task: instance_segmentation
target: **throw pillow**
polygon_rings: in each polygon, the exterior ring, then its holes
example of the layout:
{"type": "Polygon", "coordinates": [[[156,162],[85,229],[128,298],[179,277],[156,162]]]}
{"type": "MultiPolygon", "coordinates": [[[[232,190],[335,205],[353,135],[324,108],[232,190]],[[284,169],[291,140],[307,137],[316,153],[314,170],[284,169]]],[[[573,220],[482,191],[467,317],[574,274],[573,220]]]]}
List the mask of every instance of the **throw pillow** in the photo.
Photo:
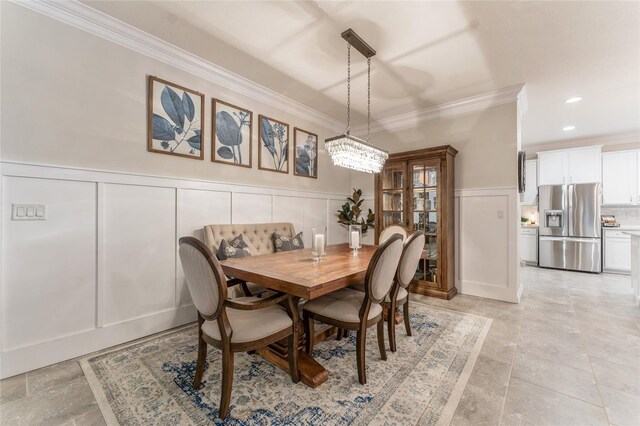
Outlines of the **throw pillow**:
{"type": "Polygon", "coordinates": [[[219,260],[225,260],[229,258],[242,258],[246,257],[251,256],[251,251],[249,246],[244,240],[243,234],[241,234],[229,241],[223,239],[216,253],[219,260]]]}
{"type": "Polygon", "coordinates": [[[295,250],[304,248],[303,239],[303,233],[301,232],[292,238],[288,238],[283,236],[276,233],[273,234],[273,238],[275,247],[277,252],[281,252],[295,250]]]}

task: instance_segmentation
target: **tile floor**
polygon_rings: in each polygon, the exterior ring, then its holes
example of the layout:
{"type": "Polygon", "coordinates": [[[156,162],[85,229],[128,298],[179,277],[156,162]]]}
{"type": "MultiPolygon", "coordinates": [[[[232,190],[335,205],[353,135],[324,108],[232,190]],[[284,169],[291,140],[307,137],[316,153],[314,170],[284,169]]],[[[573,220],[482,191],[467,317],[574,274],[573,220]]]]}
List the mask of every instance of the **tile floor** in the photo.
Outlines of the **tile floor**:
{"type": "MultiPolygon", "coordinates": [[[[493,323],[453,419],[451,425],[607,425],[640,425],[640,308],[634,306],[629,277],[609,274],[594,275],[526,267],[521,275],[525,284],[522,302],[517,305],[469,296],[459,295],[450,301],[415,296],[416,300],[439,306],[493,318],[493,323]]],[[[63,425],[97,425],[105,424],[77,361],[68,361],[0,381],[0,425],[26,424],[63,425]]]]}

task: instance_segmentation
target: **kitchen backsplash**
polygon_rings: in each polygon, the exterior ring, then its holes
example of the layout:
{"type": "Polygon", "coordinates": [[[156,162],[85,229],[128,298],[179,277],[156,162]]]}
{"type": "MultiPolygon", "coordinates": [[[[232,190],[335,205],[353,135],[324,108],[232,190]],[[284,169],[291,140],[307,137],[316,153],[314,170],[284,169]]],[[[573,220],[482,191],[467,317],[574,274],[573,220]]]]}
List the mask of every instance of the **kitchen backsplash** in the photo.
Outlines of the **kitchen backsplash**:
{"type": "Polygon", "coordinates": [[[523,206],[525,205],[521,206],[521,217],[525,217],[529,218],[529,223],[533,223],[537,224],[538,222],[538,213],[537,206],[523,206]]]}
{"type": "Polygon", "coordinates": [[[611,215],[615,216],[617,222],[621,225],[631,225],[640,226],[640,207],[601,207],[601,215],[611,215]]]}

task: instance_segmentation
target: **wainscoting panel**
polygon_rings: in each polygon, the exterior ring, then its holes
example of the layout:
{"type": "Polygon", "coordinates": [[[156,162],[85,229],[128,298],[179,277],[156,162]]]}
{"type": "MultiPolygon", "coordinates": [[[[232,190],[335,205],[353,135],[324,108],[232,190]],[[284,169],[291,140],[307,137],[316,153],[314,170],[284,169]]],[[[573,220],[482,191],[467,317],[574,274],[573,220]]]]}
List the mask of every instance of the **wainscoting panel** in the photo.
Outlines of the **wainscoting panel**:
{"type": "Polygon", "coordinates": [[[1,162],[2,184],[2,336],[0,377],[7,377],[185,324],[196,319],[177,254],[178,238],[189,234],[203,239],[201,228],[206,224],[290,221],[310,241],[311,227],[318,224],[327,225],[330,243],[346,242],[346,229],[336,222],[335,212],[344,201],[347,194],[314,192],[130,174],[115,172],[1,162]],[[11,221],[11,203],[47,204],[47,221],[11,221]]]}
{"type": "Polygon", "coordinates": [[[268,223],[272,222],[272,196],[258,193],[246,193],[234,192],[232,196],[232,223],[268,223]]]}
{"type": "Polygon", "coordinates": [[[4,176],[2,182],[3,187],[2,216],[3,237],[2,246],[2,328],[3,350],[8,351],[89,330],[96,326],[96,183],[22,178],[4,176]],[[36,221],[12,221],[12,203],[21,204],[46,204],[46,220],[36,221]]]}
{"type": "Polygon", "coordinates": [[[460,293],[517,303],[519,296],[518,270],[519,264],[517,250],[519,228],[517,206],[517,192],[515,188],[491,188],[485,189],[456,191],[455,197],[456,227],[456,287],[460,293]]]}
{"type": "Polygon", "coordinates": [[[312,228],[316,226],[328,226],[327,213],[327,200],[313,199],[306,198],[304,201],[304,216],[303,225],[304,235],[303,233],[305,247],[311,247],[312,233],[312,228]]]}
{"type": "MultiPolygon", "coordinates": [[[[204,242],[203,226],[207,224],[231,224],[231,192],[200,190],[178,189],[178,204],[177,208],[178,238],[185,236],[192,236],[204,242]]],[[[192,301],[185,281],[180,259],[176,256],[176,306],[192,305],[192,301]]]]}
{"type": "Polygon", "coordinates": [[[338,223],[338,210],[341,210],[341,206],[346,202],[346,199],[329,199],[327,205],[328,241],[329,244],[335,244],[348,241],[348,228],[345,226],[338,223]]]}
{"type": "Polygon", "coordinates": [[[107,184],[104,191],[104,221],[101,225],[104,229],[104,239],[101,243],[104,270],[100,273],[103,280],[102,292],[104,311],[102,318],[104,325],[110,325],[175,307],[175,258],[176,224],[175,205],[176,189],[170,188],[107,184]]]}
{"type": "Polygon", "coordinates": [[[303,231],[304,221],[304,203],[299,197],[279,196],[273,196],[273,213],[272,222],[288,222],[293,223],[296,233],[303,231]]]}

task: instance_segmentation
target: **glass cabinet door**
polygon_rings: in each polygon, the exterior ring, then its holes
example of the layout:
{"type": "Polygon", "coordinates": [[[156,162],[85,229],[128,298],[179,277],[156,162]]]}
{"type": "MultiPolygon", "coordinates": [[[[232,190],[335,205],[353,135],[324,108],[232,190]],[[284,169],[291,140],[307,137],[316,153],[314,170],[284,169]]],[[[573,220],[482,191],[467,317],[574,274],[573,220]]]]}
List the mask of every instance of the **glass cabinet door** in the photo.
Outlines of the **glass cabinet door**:
{"type": "Polygon", "coordinates": [[[382,194],[382,229],[391,225],[399,225],[404,226],[404,209],[403,188],[405,180],[405,171],[404,164],[387,166],[382,173],[382,186],[381,190],[382,194]]]}
{"type": "Polygon", "coordinates": [[[421,259],[414,278],[420,280],[437,284],[438,278],[437,264],[438,242],[438,193],[437,189],[439,177],[437,163],[431,162],[412,162],[409,167],[411,175],[410,193],[412,198],[411,209],[411,232],[419,230],[425,232],[426,240],[421,259]]]}

